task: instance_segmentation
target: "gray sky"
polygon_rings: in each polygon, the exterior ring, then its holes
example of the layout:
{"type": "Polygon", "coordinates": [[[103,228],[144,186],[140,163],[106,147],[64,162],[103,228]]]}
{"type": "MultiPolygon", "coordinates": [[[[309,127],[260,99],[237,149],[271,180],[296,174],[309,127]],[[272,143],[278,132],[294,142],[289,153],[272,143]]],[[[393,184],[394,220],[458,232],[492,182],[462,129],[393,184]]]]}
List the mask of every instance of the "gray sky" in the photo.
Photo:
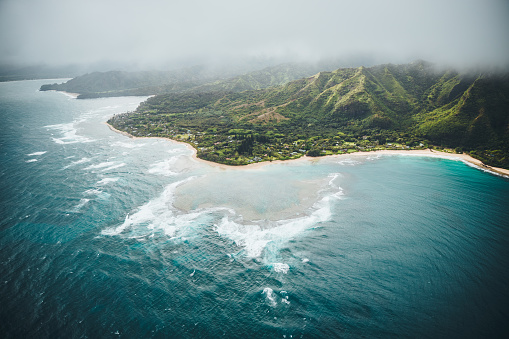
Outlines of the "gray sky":
{"type": "Polygon", "coordinates": [[[259,0],[255,1],[229,0],[200,1],[196,0],[145,0],[141,1],[127,0],[0,0],[0,62],[63,64],[109,61],[141,64],[151,67],[187,61],[220,60],[251,57],[302,60],[314,60],[324,57],[350,57],[354,55],[366,55],[382,62],[403,62],[419,59],[459,66],[504,64],[509,66],[509,0],[354,0],[348,1],[302,0],[259,0]]]}

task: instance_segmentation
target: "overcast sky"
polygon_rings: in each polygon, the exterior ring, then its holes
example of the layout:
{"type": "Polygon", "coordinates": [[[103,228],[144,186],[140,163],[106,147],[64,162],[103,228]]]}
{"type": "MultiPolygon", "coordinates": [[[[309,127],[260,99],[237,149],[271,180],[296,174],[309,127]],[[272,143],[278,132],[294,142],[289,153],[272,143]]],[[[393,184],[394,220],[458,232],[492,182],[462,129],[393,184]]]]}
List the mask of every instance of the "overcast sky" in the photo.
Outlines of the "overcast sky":
{"type": "Polygon", "coordinates": [[[420,59],[453,65],[509,64],[509,0],[354,0],[348,1],[302,0],[209,0],[160,0],[96,0],[0,0],[0,62],[63,64],[114,61],[143,64],[152,67],[186,61],[219,60],[252,57],[303,60],[314,60],[324,57],[347,57],[363,55],[385,62],[403,62],[420,59]]]}

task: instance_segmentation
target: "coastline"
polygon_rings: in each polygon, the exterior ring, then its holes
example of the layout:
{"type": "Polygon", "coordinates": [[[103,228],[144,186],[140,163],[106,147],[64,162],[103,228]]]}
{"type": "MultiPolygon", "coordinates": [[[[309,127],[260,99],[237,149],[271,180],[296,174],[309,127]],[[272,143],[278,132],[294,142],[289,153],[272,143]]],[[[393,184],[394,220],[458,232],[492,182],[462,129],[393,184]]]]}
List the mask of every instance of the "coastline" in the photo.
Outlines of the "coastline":
{"type": "Polygon", "coordinates": [[[63,94],[64,95],[72,98],[77,99],[80,94],[78,93],[74,93],[63,91],[52,90],[48,90],[46,91],[51,91],[63,94]]]}
{"type": "Polygon", "coordinates": [[[63,91],[62,93],[67,96],[77,99],[80,94],[79,93],[75,93],[67,92],[63,91]]]}
{"type": "Polygon", "coordinates": [[[399,155],[420,156],[433,157],[454,160],[459,160],[474,166],[475,168],[508,178],[509,178],[509,170],[506,169],[488,166],[481,161],[465,153],[460,154],[443,152],[429,149],[417,150],[388,150],[366,151],[361,151],[352,153],[331,155],[322,157],[313,157],[303,156],[297,159],[285,160],[266,161],[240,166],[234,166],[217,163],[198,158],[196,149],[187,143],[163,137],[136,137],[126,132],[118,130],[106,122],[104,123],[113,131],[133,139],[145,139],[147,138],[168,140],[175,143],[184,145],[193,151],[192,158],[197,161],[204,163],[210,166],[226,170],[234,170],[259,169],[270,164],[295,162],[300,161],[315,161],[322,158],[331,157],[360,156],[373,155],[399,155]]]}

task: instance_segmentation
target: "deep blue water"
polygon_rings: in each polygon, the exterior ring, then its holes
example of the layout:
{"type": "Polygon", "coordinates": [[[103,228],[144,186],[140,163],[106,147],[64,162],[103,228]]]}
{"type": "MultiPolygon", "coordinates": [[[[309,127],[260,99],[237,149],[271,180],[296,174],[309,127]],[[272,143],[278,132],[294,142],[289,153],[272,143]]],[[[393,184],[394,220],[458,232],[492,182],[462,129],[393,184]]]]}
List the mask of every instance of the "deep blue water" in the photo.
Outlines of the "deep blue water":
{"type": "Polygon", "coordinates": [[[135,109],[144,98],[116,98],[77,100],[57,92],[37,92],[38,87],[53,80],[0,83],[0,287],[0,332],[5,338],[86,337],[259,337],[282,338],[353,337],[508,337],[509,331],[509,180],[453,160],[408,156],[353,156],[268,165],[259,169],[224,170],[193,160],[187,147],[158,139],[131,139],[111,131],[104,123],[111,115],[135,109]]]}

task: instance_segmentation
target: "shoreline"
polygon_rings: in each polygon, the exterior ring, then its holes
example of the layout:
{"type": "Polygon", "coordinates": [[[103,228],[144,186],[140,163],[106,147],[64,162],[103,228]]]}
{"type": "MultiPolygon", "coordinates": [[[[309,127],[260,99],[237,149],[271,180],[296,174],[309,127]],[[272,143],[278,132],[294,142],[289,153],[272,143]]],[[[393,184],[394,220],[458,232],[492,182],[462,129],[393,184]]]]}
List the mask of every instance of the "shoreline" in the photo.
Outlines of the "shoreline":
{"type": "Polygon", "coordinates": [[[77,99],[80,94],[78,93],[73,93],[69,92],[61,91],[61,93],[72,98],[77,99]]]}
{"type": "Polygon", "coordinates": [[[106,122],[104,122],[112,131],[123,135],[133,139],[164,139],[178,144],[182,144],[192,150],[192,158],[197,161],[204,163],[210,166],[219,168],[223,170],[235,170],[258,169],[270,164],[297,162],[298,161],[316,161],[323,158],[351,156],[382,155],[401,155],[420,156],[433,157],[452,160],[459,160],[474,166],[474,167],[487,172],[509,178],[509,170],[485,165],[483,162],[464,153],[459,154],[443,152],[429,149],[417,150],[389,150],[361,151],[344,154],[338,154],[319,157],[309,157],[305,155],[299,158],[287,160],[264,161],[246,165],[238,166],[227,165],[213,162],[198,158],[196,149],[192,146],[185,142],[179,141],[164,137],[136,137],[126,132],[118,130],[106,122]]]}
{"type": "Polygon", "coordinates": [[[46,90],[49,91],[60,93],[64,95],[72,98],[77,99],[80,94],[78,93],[73,93],[64,91],[52,90],[46,90]]]}

